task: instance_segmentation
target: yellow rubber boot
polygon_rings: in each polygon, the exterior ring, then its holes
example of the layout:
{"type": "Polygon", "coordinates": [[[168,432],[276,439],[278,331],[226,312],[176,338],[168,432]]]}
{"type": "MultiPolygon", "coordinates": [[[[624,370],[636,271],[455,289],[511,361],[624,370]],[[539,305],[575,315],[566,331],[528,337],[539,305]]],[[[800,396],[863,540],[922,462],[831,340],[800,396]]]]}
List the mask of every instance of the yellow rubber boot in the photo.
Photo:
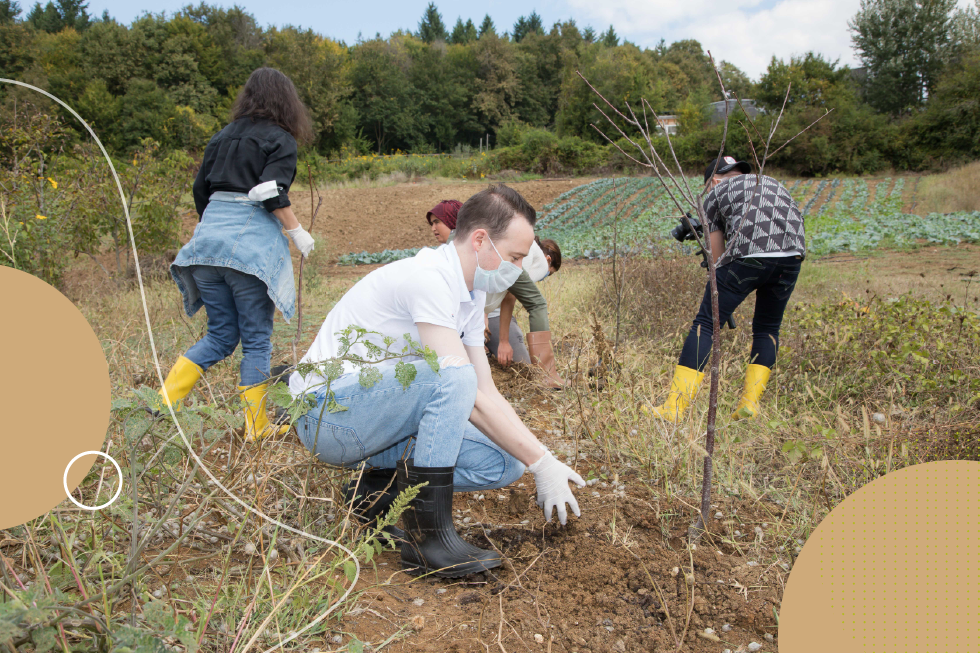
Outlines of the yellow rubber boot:
{"type": "Polygon", "coordinates": [[[649,409],[653,416],[671,422],[675,422],[682,417],[703,380],[704,373],[681,365],[676,365],[670,391],[667,400],[660,406],[649,409]]]}
{"type": "Polygon", "coordinates": [[[289,424],[277,425],[270,424],[266,411],[266,398],[268,383],[248,387],[238,386],[238,391],[242,400],[245,413],[245,429],[244,438],[246,442],[254,442],[273,435],[284,435],[289,432],[290,428],[289,424]]]}
{"type": "Polygon", "coordinates": [[[732,419],[737,420],[755,418],[760,412],[759,400],[768,382],[771,369],[762,365],[750,364],[747,369],[744,389],[741,398],[732,415],[732,419]]]}
{"type": "Polygon", "coordinates": [[[168,397],[171,404],[178,410],[177,403],[185,398],[203,374],[203,370],[196,364],[182,355],[170,370],[164,384],[159,393],[164,406],[167,405],[168,397]]]}

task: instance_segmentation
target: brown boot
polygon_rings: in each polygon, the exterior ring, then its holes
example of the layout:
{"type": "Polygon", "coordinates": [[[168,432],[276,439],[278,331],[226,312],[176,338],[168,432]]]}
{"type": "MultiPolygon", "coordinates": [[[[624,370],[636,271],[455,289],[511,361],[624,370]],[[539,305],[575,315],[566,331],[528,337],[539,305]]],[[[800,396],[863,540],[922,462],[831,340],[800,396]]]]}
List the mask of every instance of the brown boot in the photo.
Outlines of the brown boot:
{"type": "Polygon", "coordinates": [[[555,390],[563,387],[567,384],[558,373],[553,350],[550,331],[527,332],[525,339],[528,351],[532,362],[543,370],[545,374],[544,385],[555,390]]]}

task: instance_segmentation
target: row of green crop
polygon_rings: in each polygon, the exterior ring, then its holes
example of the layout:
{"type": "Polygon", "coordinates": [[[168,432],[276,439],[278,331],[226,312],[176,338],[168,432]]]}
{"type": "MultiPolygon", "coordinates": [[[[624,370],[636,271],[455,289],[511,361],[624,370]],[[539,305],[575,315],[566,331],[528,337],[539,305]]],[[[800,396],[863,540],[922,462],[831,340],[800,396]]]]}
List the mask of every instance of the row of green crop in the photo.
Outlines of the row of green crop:
{"type": "MultiPolygon", "coordinates": [[[[864,179],[842,179],[790,182],[788,188],[800,203],[806,226],[808,254],[821,255],[843,251],[861,251],[882,245],[909,246],[917,243],[952,244],[967,241],[980,242],[980,213],[933,214],[922,216],[903,213],[905,178],[880,180],[872,189],[864,179]]],[[[603,179],[573,189],[543,208],[538,224],[540,234],[560,242],[565,256],[573,258],[599,258],[610,255],[615,240],[618,251],[643,252],[663,245],[671,229],[677,225],[678,210],[661,183],[655,179],[603,179]]],[[[688,180],[692,187],[697,187],[697,180],[688,180]]]]}
{"type": "MultiPolygon", "coordinates": [[[[791,182],[787,187],[796,199],[804,216],[808,254],[822,255],[843,251],[861,251],[882,245],[909,246],[920,242],[949,244],[967,241],[980,242],[980,212],[919,216],[903,213],[905,178],[899,177],[892,183],[891,179],[880,180],[872,190],[865,179],[846,179],[791,182]]],[[[655,177],[601,179],[570,189],[542,208],[535,228],[541,237],[554,239],[560,244],[565,258],[605,258],[615,251],[626,254],[641,254],[678,246],[668,234],[677,225],[680,212],[664,184],[655,177]]],[[[341,264],[382,263],[416,254],[416,249],[345,255],[341,264]]],[[[701,180],[686,179],[692,191],[697,192],[701,180]]]]}
{"type": "Polygon", "coordinates": [[[338,265],[345,265],[350,266],[368,264],[383,264],[414,256],[423,248],[411,248],[395,250],[386,249],[380,252],[371,252],[363,251],[359,253],[350,253],[342,255],[338,260],[338,265]]]}

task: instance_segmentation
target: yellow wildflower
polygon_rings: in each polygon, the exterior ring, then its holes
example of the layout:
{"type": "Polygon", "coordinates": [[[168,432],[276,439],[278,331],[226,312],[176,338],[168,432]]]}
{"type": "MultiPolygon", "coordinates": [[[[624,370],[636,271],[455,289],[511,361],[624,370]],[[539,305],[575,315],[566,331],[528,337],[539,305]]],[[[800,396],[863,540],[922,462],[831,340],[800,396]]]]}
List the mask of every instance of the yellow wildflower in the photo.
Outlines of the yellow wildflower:
{"type": "Polygon", "coordinates": [[[57,183],[55,180],[49,177],[47,179],[51,184],[54,189],[57,189],[58,184],[57,183]]]}
{"type": "Polygon", "coordinates": [[[47,219],[46,216],[45,216],[38,214],[34,217],[36,217],[36,219],[42,220],[47,219]]]}

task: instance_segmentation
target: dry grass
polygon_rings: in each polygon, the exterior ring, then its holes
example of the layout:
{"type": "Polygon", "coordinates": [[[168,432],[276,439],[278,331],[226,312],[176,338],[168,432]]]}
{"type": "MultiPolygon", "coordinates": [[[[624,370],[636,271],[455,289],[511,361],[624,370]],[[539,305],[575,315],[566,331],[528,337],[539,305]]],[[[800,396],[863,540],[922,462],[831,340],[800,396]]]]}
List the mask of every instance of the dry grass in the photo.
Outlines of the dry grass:
{"type": "Polygon", "coordinates": [[[943,213],[962,211],[980,211],[980,160],[938,175],[932,175],[922,180],[919,189],[919,200],[915,209],[916,213],[922,215],[934,212],[943,213]]]}

